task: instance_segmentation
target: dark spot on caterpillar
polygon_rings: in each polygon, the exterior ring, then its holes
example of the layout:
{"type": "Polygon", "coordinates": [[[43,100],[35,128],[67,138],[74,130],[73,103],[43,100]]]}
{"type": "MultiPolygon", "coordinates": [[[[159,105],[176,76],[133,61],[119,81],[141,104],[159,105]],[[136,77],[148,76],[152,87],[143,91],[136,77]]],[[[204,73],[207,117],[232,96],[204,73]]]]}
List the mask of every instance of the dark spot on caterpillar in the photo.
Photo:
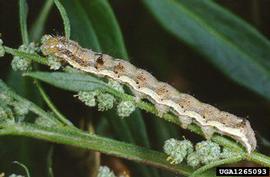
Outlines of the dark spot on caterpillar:
{"type": "Polygon", "coordinates": [[[142,74],[139,74],[136,78],[136,84],[137,84],[141,86],[143,86],[146,82],[145,83],[146,79],[142,74]]]}
{"type": "Polygon", "coordinates": [[[115,66],[114,67],[114,71],[116,74],[121,73],[123,73],[125,70],[124,66],[120,63],[119,63],[115,66]]]}
{"type": "Polygon", "coordinates": [[[162,95],[169,92],[168,91],[165,87],[164,89],[164,86],[157,88],[156,92],[157,92],[158,95],[162,95]]]}
{"type": "Polygon", "coordinates": [[[72,52],[71,52],[68,50],[62,49],[61,52],[65,54],[67,57],[71,58],[75,58],[75,57],[72,52]]]}
{"type": "Polygon", "coordinates": [[[242,119],[242,121],[234,125],[234,127],[238,128],[245,127],[246,123],[247,120],[240,118],[238,119],[242,119]]]}
{"type": "Polygon", "coordinates": [[[71,57],[73,61],[77,62],[79,64],[84,67],[88,66],[88,63],[87,62],[83,60],[78,57],[72,56],[74,57],[71,57]]]}
{"type": "Polygon", "coordinates": [[[103,65],[104,63],[104,61],[102,57],[103,56],[99,57],[96,61],[99,65],[103,65]]]}
{"type": "Polygon", "coordinates": [[[97,69],[103,66],[104,64],[103,54],[97,54],[99,55],[97,59],[96,58],[95,68],[97,69]]]}

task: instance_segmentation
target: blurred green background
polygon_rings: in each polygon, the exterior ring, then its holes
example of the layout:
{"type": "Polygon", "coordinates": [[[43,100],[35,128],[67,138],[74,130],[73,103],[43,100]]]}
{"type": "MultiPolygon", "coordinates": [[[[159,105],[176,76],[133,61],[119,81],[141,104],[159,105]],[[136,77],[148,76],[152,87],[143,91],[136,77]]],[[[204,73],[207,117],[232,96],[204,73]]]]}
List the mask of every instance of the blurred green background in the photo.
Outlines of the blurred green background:
{"type": "MultiPolygon", "coordinates": [[[[127,58],[137,66],[149,71],[160,80],[170,83],[180,91],[193,95],[200,100],[211,104],[221,109],[249,119],[258,136],[270,140],[269,132],[270,65],[270,45],[268,39],[270,32],[270,16],[269,12],[270,0],[218,0],[214,1],[206,0],[148,0],[144,1],[130,0],[123,1],[117,0],[61,0],[71,21],[71,38],[77,41],[83,46],[121,58],[127,58]]],[[[154,119],[152,115],[139,111],[133,114],[131,118],[120,120],[110,113],[102,113],[92,108],[88,108],[74,98],[71,93],[46,85],[46,90],[58,108],[78,126],[84,120],[90,121],[98,134],[158,150],[162,149],[163,142],[170,137],[182,138],[182,136],[189,137],[195,141],[200,139],[188,132],[161,120],[154,119]],[[130,132],[125,132],[120,125],[127,126],[130,132]]],[[[48,159],[52,159],[55,176],[69,177],[74,176],[90,176],[91,172],[86,172],[92,163],[85,164],[77,150],[73,150],[61,145],[53,145],[49,143],[26,138],[10,137],[1,137],[0,146],[0,172],[24,174],[22,169],[11,162],[15,160],[26,165],[33,176],[48,176],[48,159]],[[49,149],[54,147],[53,157],[48,155],[49,149]],[[89,167],[81,170],[85,165],[89,167]]],[[[5,45],[16,48],[22,43],[19,26],[18,1],[14,0],[5,1],[0,0],[0,33],[5,45]]],[[[21,77],[21,73],[12,71],[10,67],[10,60],[1,57],[0,64],[1,78],[23,96],[40,105],[44,105],[33,86],[31,81],[21,77]]],[[[175,176],[164,171],[148,167],[144,165],[101,155],[101,163],[109,166],[116,170],[115,164],[120,164],[122,170],[130,171],[131,176],[175,176]]],[[[48,34],[64,35],[61,15],[53,5],[43,31],[48,34]]],[[[28,25],[30,32],[45,2],[45,1],[28,0],[29,9],[28,20],[28,25]]],[[[259,139],[259,149],[269,155],[269,148],[259,139]]],[[[30,33],[32,39],[36,36],[30,33]]],[[[37,35],[36,40],[41,37],[37,35]]]]}

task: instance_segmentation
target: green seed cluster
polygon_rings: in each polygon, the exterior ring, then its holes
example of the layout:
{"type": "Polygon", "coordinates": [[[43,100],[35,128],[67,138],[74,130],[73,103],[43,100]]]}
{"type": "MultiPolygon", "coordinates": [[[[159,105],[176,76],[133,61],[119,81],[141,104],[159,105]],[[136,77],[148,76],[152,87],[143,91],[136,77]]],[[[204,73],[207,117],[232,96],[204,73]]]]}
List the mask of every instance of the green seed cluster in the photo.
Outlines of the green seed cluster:
{"type": "Polygon", "coordinates": [[[193,146],[191,142],[187,140],[180,141],[172,138],[167,140],[166,140],[164,145],[163,148],[165,153],[169,156],[168,159],[171,163],[172,164],[179,164],[185,159],[187,155],[193,152],[193,146]]]}
{"type": "Polygon", "coordinates": [[[60,69],[61,65],[61,64],[58,59],[52,56],[50,56],[46,59],[48,60],[48,64],[50,67],[50,69],[55,70],[56,70],[60,69]]]}
{"type": "Polygon", "coordinates": [[[219,160],[221,152],[220,146],[216,143],[209,141],[203,141],[201,142],[196,144],[195,149],[196,149],[196,153],[199,155],[201,163],[203,164],[207,164],[213,161],[219,160]]]}
{"type": "Polygon", "coordinates": [[[8,176],[10,177],[25,177],[21,175],[12,174],[10,175],[8,176]]]}
{"type": "Polygon", "coordinates": [[[124,90],[122,85],[118,82],[114,80],[110,79],[109,78],[108,86],[109,86],[114,89],[118,91],[119,92],[124,93],[124,90]]]}
{"type": "MultiPolygon", "coordinates": [[[[80,101],[81,101],[86,105],[90,107],[93,107],[97,105],[99,111],[106,111],[113,108],[117,100],[116,99],[114,96],[108,93],[105,93],[101,91],[79,91],[77,95],[76,95],[80,101]]],[[[120,102],[117,106],[117,112],[120,118],[121,117],[122,118],[130,116],[131,113],[135,111],[136,107],[133,101],[120,101],[120,102]]],[[[108,85],[112,88],[113,88],[119,92],[125,93],[124,92],[124,90],[121,84],[112,80],[109,80],[108,85]]]]}
{"type": "Polygon", "coordinates": [[[15,122],[14,116],[12,110],[8,107],[5,106],[5,107],[0,106],[0,123],[9,123],[7,124],[11,123],[11,124],[15,122]]]}
{"type": "Polygon", "coordinates": [[[181,163],[184,159],[186,159],[186,163],[190,166],[194,168],[199,166],[200,165],[205,165],[218,160],[220,159],[224,159],[229,158],[235,156],[238,152],[234,152],[227,148],[223,148],[222,152],[221,149],[219,145],[218,144],[211,141],[204,141],[200,142],[195,145],[195,151],[193,151],[193,146],[191,142],[187,140],[184,140],[180,141],[172,138],[167,140],[166,140],[163,148],[165,153],[168,155],[168,160],[173,164],[177,164],[181,163]]]}
{"type": "Polygon", "coordinates": [[[20,102],[15,102],[13,106],[14,106],[14,110],[15,114],[19,116],[23,116],[27,114],[28,114],[30,105],[28,104],[27,104],[20,102]]]}
{"type": "Polygon", "coordinates": [[[226,159],[226,158],[230,158],[235,156],[239,154],[238,153],[230,150],[231,149],[225,148],[223,148],[223,150],[221,154],[220,153],[221,158],[226,159]]]}
{"type": "Polygon", "coordinates": [[[136,108],[133,102],[131,101],[123,101],[119,103],[117,107],[117,112],[119,116],[123,118],[125,117],[129,117],[131,113],[135,111],[136,108]]]}
{"type": "Polygon", "coordinates": [[[106,166],[100,166],[97,177],[116,177],[116,175],[106,166]]]}
{"type": "Polygon", "coordinates": [[[113,108],[113,107],[115,100],[114,96],[110,94],[106,93],[101,93],[103,94],[98,94],[97,98],[98,106],[98,110],[101,111],[106,111],[113,108]]]}
{"type": "MultiPolygon", "coordinates": [[[[58,123],[55,121],[51,119],[47,119],[43,117],[38,117],[35,119],[35,123],[42,126],[49,127],[53,127],[58,126],[58,123]]],[[[55,117],[55,114],[53,112],[49,112],[50,116],[51,117],[55,117]]]]}
{"type": "MultiPolygon", "coordinates": [[[[22,71],[26,71],[31,69],[31,60],[27,60],[29,59],[22,58],[18,56],[14,56],[14,57],[11,63],[12,69],[16,71],[18,70],[22,71]]],[[[39,49],[35,47],[35,43],[31,42],[28,46],[25,45],[21,45],[18,50],[21,51],[31,54],[35,53],[35,52],[39,49]]]]}
{"type": "Polygon", "coordinates": [[[187,157],[187,164],[192,167],[194,168],[198,166],[200,164],[200,160],[198,159],[200,159],[199,155],[195,152],[190,153],[187,157]]]}
{"type": "Polygon", "coordinates": [[[3,107],[0,107],[0,120],[4,120],[8,118],[8,114],[7,113],[3,107]]]}
{"type": "Polygon", "coordinates": [[[96,97],[98,93],[97,91],[80,91],[77,96],[78,96],[79,101],[80,100],[86,105],[90,107],[92,107],[96,106],[96,100],[95,96],[96,97]]]}
{"type": "Polygon", "coordinates": [[[5,50],[3,46],[3,42],[1,38],[0,40],[0,57],[3,57],[5,54],[5,50]]]}

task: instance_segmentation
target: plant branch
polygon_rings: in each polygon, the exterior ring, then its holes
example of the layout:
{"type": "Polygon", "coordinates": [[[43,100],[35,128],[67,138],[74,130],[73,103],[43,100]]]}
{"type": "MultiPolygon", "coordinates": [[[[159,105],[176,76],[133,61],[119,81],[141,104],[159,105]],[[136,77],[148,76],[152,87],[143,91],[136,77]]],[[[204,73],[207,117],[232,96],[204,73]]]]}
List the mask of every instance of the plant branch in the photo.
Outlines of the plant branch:
{"type": "Polygon", "coordinates": [[[198,177],[204,172],[210,169],[220,165],[235,163],[245,159],[245,156],[242,152],[241,154],[234,157],[228,158],[229,159],[224,159],[216,161],[213,162],[201,167],[201,168],[198,169],[193,172],[189,177],[198,177]]]}
{"type": "Polygon", "coordinates": [[[39,40],[44,30],[45,23],[46,21],[53,4],[53,0],[46,0],[46,2],[44,4],[42,9],[39,14],[37,19],[35,21],[30,31],[30,40],[31,38],[34,42],[35,41],[39,40]]]}
{"type": "Polygon", "coordinates": [[[69,126],[73,127],[74,125],[59,111],[58,110],[51,100],[42,87],[39,82],[39,81],[36,80],[35,83],[42,97],[47,104],[50,109],[55,113],[59,120],[59,121],[68,126],[69,126]]]}
{"type": "Polygon", "coordinates": [[[126,143],[106,138],[101,137],[93,134],[88,134],[79,130],[76,130],[67,128],[45,127],[32,124],[22,123],[20,124],[11,124],[3,125],[2,129],[0,129],[0,135],[10,135],[23,136],[40,139],[56,143],[63,144],[71,145],[77,147],[98,151],[107,154],[116,156],[135,161],[166,169],[173,172],[188,175],[192,174],[192,168],[183,165],[179,165],[175,166],[166,161],[166,154],[155,151],[149,149],[126,143]]]}

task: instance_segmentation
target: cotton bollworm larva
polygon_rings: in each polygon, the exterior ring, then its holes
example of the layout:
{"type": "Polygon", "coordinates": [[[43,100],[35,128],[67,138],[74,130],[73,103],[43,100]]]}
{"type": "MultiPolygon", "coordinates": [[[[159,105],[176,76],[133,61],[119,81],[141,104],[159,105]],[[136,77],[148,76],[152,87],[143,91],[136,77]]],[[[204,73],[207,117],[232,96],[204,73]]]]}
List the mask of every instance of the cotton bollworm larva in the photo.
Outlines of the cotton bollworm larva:
{"type": "Polygon", "coordinates": [[[94,74],[101,77],[107,77],[119,82],[127,85],[135,92],[138,97],[146,98],[158,107],[162,107],[162,111],[168,111],[170,110],[177,115],[183,124],[182,127],[185,128],[192,122],[200,126],[205,134],[206,138],[210,138],[214,131],[221,134],[226,135],[240,142],[246,149],[249,153],[256,149],[256,141],[255,134],[248,120],[240,118],[232,114],[220,110],[208,104],[202,103],[190,95],[181,93],[166,83],[157,81],[150,73],[142,69],[137,68],[129,62],[119,59],[115,59],[108,55],[95,52],[89,49],[85,49],[81,47],[75,42],[59,36],[55,37],[48,35],[44,39],[41,48],[44,55],[51,55],[67,62],[72,66],[83,71],[94,74]]]}

